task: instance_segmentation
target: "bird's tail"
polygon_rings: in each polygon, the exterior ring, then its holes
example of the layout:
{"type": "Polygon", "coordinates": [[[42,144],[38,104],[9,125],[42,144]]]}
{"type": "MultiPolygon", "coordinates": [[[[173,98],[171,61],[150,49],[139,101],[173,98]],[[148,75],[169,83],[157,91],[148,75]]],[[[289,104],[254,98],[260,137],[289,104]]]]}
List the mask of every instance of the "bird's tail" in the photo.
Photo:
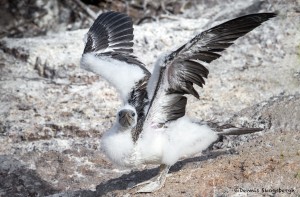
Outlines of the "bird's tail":
{"type": "Polygon", "coordinates": [[[220,136],[229,135],[241,135],[253,133],[258,132],[264,130],[261,128],[227,128],[229,129],[224,129],[220,132],[218,132],[216,133],[220,136]]]}
{"type": "Polygon", "coordinates": [[[219,124],[218,122],[208,121],[203,121],[199,124],[205,124],[207,125],[215,131],[219,136],[234,135],[240,135],[249,134],[257,132],[264,130],[263,128],[253,128],[241,127],[237,127],[231,124],[219,124]]]}

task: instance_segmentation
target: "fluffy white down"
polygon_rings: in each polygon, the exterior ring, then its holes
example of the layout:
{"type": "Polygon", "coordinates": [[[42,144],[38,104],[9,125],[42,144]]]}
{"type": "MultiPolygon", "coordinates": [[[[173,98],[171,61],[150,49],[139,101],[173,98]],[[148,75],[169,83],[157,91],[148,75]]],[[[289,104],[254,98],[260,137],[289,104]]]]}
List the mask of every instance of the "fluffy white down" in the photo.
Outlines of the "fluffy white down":
{"type": "Polygon", "coordinates": [[[161,163],[169,165],[173,165],[179,160],[190,157],[204,150],[215,141],[218,139],[217,134],[206,125],[201,125],[194,123],[192,123],[190,119],[186,117],[182,117],[176,121],[170,123],[166,129],[162,128],[158,129],[148,128],[144,130],[142,135],[138,142],[137,149],[142,163],[148,163],[159,164],[161,163]]]}
{"type": "Polygon", "coordinates": [[[218,137],[216,133],[207,126],[194,123],[192,123],[190,119],[186,117],[183,117],[169,124],[167,128],[145,128],[142,134],[135,145],[131,137],[130,130],[124,131],[120,131],[117,125],[115,125],[107,132],[106,132],[101,141],[102,149],[108,158],[114,163],[121,166],[129,167],[138,166],[144,164],[162,164],[173,165],[179,160],[190,157],[198,153],[200,153],[215,141],[216,141],[218,137]]]}
{"type": "Polygon", "coordinates": [[[120,107],[118,110],[119,111],[123,110],[124,109],[132,110],[132,111],[136,112],[136,109],[132,106],[129,104],[125,104],[125,105],[120,107]]]}
{"type": "Polygon", "coordinates": [[[104,56],[95,56],[95,53],[87,53],[82,56],[81,63],[81,68],[99,74],[112,84],[119,92],[123,101],[127,101],[128,94],[134,86],[136,82],[143,78],[144,76],[143,70],[137,66],[128,64],[125,62],[120,61],[104,56]]]}
{"type": "Polygon", "coordinates": [[[101,149],[104,153],[113,163],[118,165],[121,166],[125,166],[130,167],[134,165],[131,159],[131,155],[133,154],[134,146],[134,144],[131,135],[130,128],[126,131],[120,131],[118,125],[116,124],[109,130],[105,133],[101,140],[101,149]]]}
{"type": "MultiPolygon", "coordinates": [[[[105,155],[114,163],[120,166],[130,167],[135,166],[134,151],[134,143],[132,139],[131,132],[131,127],[126,129],[125,131],[119,124],[119,117],[117,114],[117,120],[111,129],[108,130],[104,135],[101,140],[101,148],[105,155]]],[[[120,111],[124,109],[128,109],[134,111],[136,114],[136,111],[134,107],[128,104],[127,104],[123,106],[117,111],[120,111]]],[[[135,116],[135,123],[137,120],[137,116],[135,116]]]]}

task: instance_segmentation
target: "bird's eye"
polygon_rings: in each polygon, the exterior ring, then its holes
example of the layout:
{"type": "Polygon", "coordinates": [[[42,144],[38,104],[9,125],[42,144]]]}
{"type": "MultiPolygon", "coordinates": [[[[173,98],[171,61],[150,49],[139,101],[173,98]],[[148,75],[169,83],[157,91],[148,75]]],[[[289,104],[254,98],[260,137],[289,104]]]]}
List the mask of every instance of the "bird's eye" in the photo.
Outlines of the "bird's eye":
{"type": "Polygon", "coordinates": [[[120,112],[119,111],[118,116],[121,117],[122,113],[120,112]]]}
{"type": "Polygon", "coordinates": [[[134,118],[135,117],[135,113],[134,112],[131,114],[134,118]]]}

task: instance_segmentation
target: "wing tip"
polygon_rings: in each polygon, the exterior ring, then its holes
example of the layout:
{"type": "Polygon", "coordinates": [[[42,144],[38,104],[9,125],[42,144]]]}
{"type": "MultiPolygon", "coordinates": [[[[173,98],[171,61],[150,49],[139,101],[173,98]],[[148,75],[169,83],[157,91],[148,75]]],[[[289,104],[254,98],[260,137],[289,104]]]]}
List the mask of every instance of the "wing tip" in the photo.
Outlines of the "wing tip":
{"type": "MultiPolygon", "coordinates": [[[[279,14],[276,12],[266,12],[262,13],[257,13],[241,16],[235,19],[249,18],[248,19],[250,18],[253,22],[257,23],[258,26],[263,23],[267,21],[272,18],[276,17],[279,14]]],[[[232,20],[230,21],[232,21],[236,20],[234,19],[232,20]]]]}
{"type": "Polygon", "coordinates": [[[268,20],[277,16],[279,14],[275,12],[271,12],[269,13],[259,13],[259,14],[264,16],[262,20],[264,20],[261,22],[264,22],[268,20]]]}
{"type": "Polygon", "coordinates": [[[276,12],[264,13],[265,14],[269,16],[269,18],[273,18],[277,16],[279,13],[278,11],[274,11],[276,12]]]}
{"type": "MultiPolygon", "coordinates": [[[[133,37],[133,24],[132,20],[129,16],[124,13],[112,11],[108,11],[100,14],[95,20],[88,32],[85,36],[85,48],[83,53],[100,51],[109,48],[113,51],[116,49],[124,49],[122,48],[130,49],[132,44],[133,37]],[[126,45],[125,47],[122,45],[126,45]]],[[[126,53],[133,53],[129,49],[126,53]]]]}

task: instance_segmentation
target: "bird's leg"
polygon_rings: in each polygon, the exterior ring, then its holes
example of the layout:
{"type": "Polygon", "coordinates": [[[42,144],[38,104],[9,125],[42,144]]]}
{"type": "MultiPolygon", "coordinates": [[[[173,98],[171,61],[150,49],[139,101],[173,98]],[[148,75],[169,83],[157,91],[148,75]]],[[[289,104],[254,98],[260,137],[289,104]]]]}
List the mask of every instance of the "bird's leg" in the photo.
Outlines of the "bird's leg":
{"type": "MultiPolygon", "coordinates": [[[[128,188],[126,189],[132,189],[136,187],[143,186],[141,185],[149,184],[149,183],[157,181],[162,174],[162,171],[165,170],[166,165],[162,164],[161,163],[158,175],[154,177],[149,180],[139,183],[128,188]]],[[[167,170],[166,175],[168,172],[169,168],[167,168],[167,170]]]]}
{"type": "Polygon", "coordinates": [[[147,185],[143,187],[139,190],[138,189],[137,193],[150,193],[158,190],[164,185],[170,166],[163,164],[161,165],[160,166],[160,170],[158,175],[150,180],[146,181],[136,185],[136,186],[140,186],[141,185],[147,184],[147,185]]]}
{"type": "MultiPolygon", "coordinates": [[[[168,173],[170,166],[169,166],[162,164],[161,166],[160,164],[160,169],[158,175],[154,177],[149,180],[142,182],[130,187],[131,188],[127,188],[130,189],[141,186],[147,184],[149,184],[146,186],[144,188],[148,186],[150,184],[153,183],[151,184],[158,182],[156,183],[161,183],[161,187],[160,188],[162,187],[165,181],[167,173],[168,173]]],[[[143,193],[139,191],[141,190],[137,191],[141,193],[143,193]]],[[[159,189],[158,187],[157,191],[159,189]]]]}

